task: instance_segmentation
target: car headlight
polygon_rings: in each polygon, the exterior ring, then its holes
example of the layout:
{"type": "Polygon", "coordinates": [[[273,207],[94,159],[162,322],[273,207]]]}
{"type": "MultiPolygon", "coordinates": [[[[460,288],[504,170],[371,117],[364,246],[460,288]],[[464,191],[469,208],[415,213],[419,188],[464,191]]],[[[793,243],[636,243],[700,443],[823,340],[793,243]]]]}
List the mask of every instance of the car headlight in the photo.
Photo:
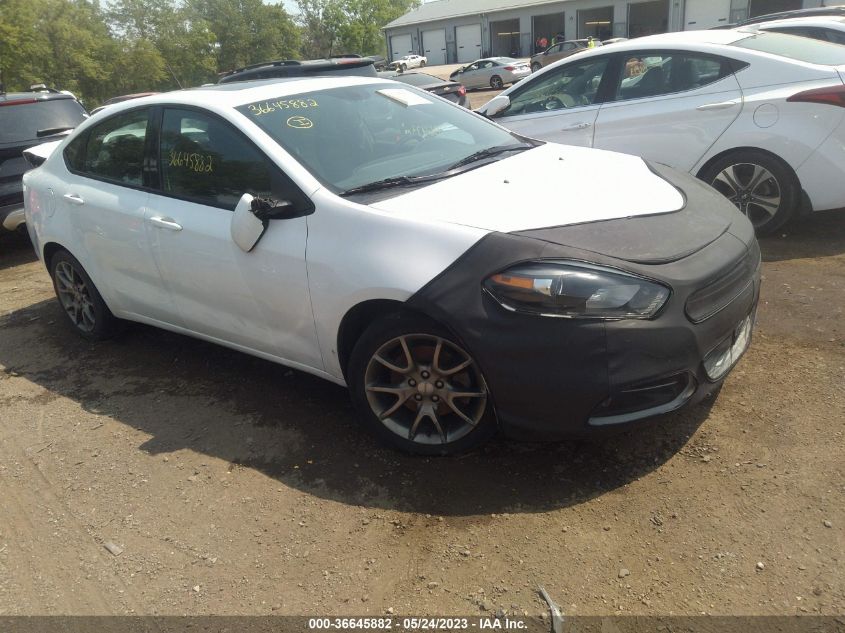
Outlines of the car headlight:
{"type": "Polygon", "coordinates": [[[544,261],[519,264],[503,272],[492,275],[484,281],[483,286],[501,305],[510,310],[549,316],[573,318],[623,319],[648,319],[654,317],[665,304],[672,292],[669,288],[656,282],[620,271],[585,263],[565,261],[544,261]]]}

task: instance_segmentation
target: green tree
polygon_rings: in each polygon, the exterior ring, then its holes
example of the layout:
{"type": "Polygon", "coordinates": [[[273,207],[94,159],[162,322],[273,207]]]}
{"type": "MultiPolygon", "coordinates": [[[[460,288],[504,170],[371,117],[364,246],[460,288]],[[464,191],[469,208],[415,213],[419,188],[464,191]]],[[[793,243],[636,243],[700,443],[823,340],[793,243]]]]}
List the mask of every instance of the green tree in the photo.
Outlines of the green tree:
{"type": "Polygon", "coordinates": [[[306,57],[327,57],[335,54],[354,53],[365,55],[384,54],[386,47],[381,30],[386,24],[419,5],[419,0],[297,0],[299,11],[299,22],[303,31],[302,54],[306,57]]]}
{"type": "Polygon", "coordinates": [[[263,61],[295,57],[299,47],[299,30],[281,5],[266,5],[260,0],[187,0],[187,6],[191,20],[202,19],[215,36],[215,51],[218,71],[223,71],[263,61]]]}

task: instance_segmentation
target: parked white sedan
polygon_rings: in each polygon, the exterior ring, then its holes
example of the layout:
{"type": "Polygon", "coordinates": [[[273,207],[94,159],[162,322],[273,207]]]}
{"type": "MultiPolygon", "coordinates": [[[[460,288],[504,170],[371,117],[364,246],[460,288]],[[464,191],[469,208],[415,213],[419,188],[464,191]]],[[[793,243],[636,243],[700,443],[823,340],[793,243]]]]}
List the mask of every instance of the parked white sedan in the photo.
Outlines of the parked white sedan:
{"type": "Polygon", "coordinates": [[[845,18],[834,16],[818,16],[777,20],[756,24],[746,28],[750,29],[754,28],[765,31],[781,33],[811,38],[838,44],[845,44],[845,18]]]}
{"type": "Polygon", "coordinates": [[[409,55],[406,55],[394,61],[388,65],[388,68],[402,71],[403,72],[410,69],[425,67],[427,63],[427,57],[414,54],[409,55]]]}
{"type": "Polygon", "coordinates": [[[451,102],[411,86],[377,78],[325,77],[237,83],[164,94],[117,104],[86,121],[48,156],[27,156],[37,167],[24,176],[27,223],[37,254],[47,266],[68,325],[89,340],[110,336],[121,320],[136,321],[209,340],[349,386],[362,420],[378,435],[398,448],[421,453],[452,453],[480,443],[500,427],[522,437],[574,435],[627,424],[689,405],[714,391],[748,347],[760,289],[760,252],[749,221],[717,194],[689,175],[632,156],[526,140],[451,102]]]}
{"type": "Polygon", "coordinates": [[[596,49],[552,65],[496,97],[479,110],[513,131],[540,139],[625,152],[670,165],[699,176],[733,201],[752,221],[759,234],[775,231],[799,210],[820,210],[845,207],[845,86],[840,72],[845,64],[845,46],[795,36],[738,29],[684,32],[639,38],[604,49],[596,49]]]}

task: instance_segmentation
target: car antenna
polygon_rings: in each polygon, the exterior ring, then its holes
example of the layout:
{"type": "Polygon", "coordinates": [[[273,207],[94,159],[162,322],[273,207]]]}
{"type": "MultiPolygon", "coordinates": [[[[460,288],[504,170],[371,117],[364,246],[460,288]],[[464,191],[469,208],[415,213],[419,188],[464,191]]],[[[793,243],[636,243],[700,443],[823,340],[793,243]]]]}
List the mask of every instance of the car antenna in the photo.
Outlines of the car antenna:
{"type": "Polygon", "coordinates": [[[165,59],[165,63],[168,69],[179,87],[180,91],[183,87],[181,83],[172,68],[169,63],[165,59]]]}

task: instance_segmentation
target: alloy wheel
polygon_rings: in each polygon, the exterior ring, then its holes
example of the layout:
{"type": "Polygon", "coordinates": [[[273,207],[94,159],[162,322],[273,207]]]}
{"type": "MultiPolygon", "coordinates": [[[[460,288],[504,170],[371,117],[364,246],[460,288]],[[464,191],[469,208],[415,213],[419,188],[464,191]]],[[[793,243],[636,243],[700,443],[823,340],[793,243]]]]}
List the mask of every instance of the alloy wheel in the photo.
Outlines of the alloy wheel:
{"type": "Polygon", "coordinates": [[[56,265],[55,272],[56,289],[61,304],[76,328],[84,332],[92,332],[96,325],[95,310],[90,291],[84,279],[68,261],[61,261],[56,265]]]}
{"type": "Polygon", "coordinates": [[[365,386],[366,398],[373,413],[387,429],[403,439],[425,445],[445,445],[465,437],[481,422],[487,408],[488,389],[476,364],[466,351],[447,339],[432,334],[406,334],[391,339],[379,347],[369,360],[365,374],[365,386]]]}
{"type": "Polygon", "coordinates": [[[756,228],[769,223],[776,214],[780,208],[783,195],[780,184],[775,176],[767,169],[757,164],[751,163],[736,163],[725,168],[714,177],[711,185],[737,206],[742,213],[746,215],[756,228]]]}

